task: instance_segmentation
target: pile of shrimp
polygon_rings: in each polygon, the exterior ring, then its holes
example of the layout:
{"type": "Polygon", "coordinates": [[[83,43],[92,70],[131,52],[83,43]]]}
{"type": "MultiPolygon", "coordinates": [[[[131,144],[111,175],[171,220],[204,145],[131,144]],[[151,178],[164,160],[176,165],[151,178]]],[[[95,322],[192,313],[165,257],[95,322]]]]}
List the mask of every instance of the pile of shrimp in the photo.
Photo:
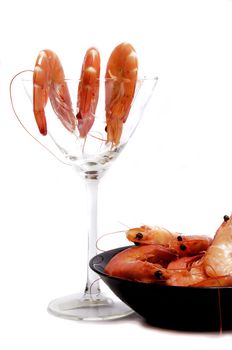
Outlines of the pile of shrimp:
{"type": "Polygon", "coordinates": [[[109,275],[129,280],[147,283],[155,283],[164,284],[170,286],[214,287],[227,286],[232,286],[232,216],[225,215],[224,220],[218,229],[213,239],[207,236],[195,235],[195,236],[173,233],[163,228],[159,227],[142,226],[138,228],[129,229],[126,233],[128,240],[134,242],[135,246],[130,247],[115,255],[107,264],[104,271],[109,275]]]}
{"type": "MultiPolygon", "coordinates": [[[[35,64],[33,76],[33,109],[36,122],[39,130],[42,135],[47,135],[47,124],[45,112],[45,108],[49,99],[55,113],[65,128],[71,133],[78,132],[81,138],[86,138],[94,123],[99,94],[100,74],[100,53],[96,48],[92,47],[87,50],[84,58],[77,91],[77,102],[76,111],[74,112],[63,68],[57,54],[48,49],[40,51],[35,64]]],[[[105,131],[107,134],[107,142],[117,145],[120,141],[123,125],[127,119],[135,93],[137,79],[138,65],[137,55],[132,45],[124,42],[119,45],[112,51],[107,64],[105,75],[105,104],[106,122],[105,131]]]]}

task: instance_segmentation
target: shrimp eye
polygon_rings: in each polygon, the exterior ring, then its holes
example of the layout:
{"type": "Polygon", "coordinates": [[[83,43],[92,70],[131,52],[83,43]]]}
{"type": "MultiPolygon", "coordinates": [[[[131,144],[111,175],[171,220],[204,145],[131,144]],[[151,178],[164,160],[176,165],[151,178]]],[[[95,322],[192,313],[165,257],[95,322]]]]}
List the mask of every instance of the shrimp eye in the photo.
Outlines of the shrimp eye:
{"type": "Polygon", "coordinates": [[[229,220],[229,216],[227,215],[226,214],[223,218],[225,223],[226,222],[229,220]]]}
{"type": "Polygon", "coordinates": [[[183,244],[181,244],[180,247],[181,250],[184,251],[188,248],[183,244]]]}
{"type": "Polygon", "coordinates": [[[158,270],[154,273],[154,277],[159,280],[161,280],[163,276],[162,272],[159,270],[158,270]]]}
{"type": "Polygon", "coordinates": [[[105,132],[107,132],[107,125],[105,128],[105,132]]]}
{"type": "Polygon", "coordinates": [[[76,115],[77,120],[82,120],[82,116],[80,112],[76,115]]]}
{"type": "Polygon", "coordinates": [[[184,240],[183,239],[180,235],[178,237],[177,235],[177,240],[180,241],[184,240]]]}
{"type": "Polygon", "coordinates": [[[135,238],[139,240],[143,238],[143,234],[140,232],[138,232],[135,237],[135,238]]]}

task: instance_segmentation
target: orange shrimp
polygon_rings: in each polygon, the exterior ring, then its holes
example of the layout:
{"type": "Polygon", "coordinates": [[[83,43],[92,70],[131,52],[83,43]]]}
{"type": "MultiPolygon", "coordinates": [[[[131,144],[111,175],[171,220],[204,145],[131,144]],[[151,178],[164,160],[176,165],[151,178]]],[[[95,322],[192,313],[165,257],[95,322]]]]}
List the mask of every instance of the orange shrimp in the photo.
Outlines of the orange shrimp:
{"type": "Polygon", "coordinates": [[[173,233],[163,228],[157,226],[153,227],[147,226],[145,225],[138,228],[134,228],[127,231],[126,235],[129,240],[136,243],[145,244],[161,244],[167,246],[171,249],[175,249],[179,256],[184,256],[195,255],[203,251],[207,250],[212,241],[211,237],[200,235],[181,235],[177,233],[173,233]]]}
{"type": "Polygon", "coordinates": [[[166,285],[173,286],[191,286],[201,282],[207,279],[207,277],[204,272],[202,266],[194,266],[189,270],[181,270],[177,271],[166,270],[166,272],[168,271],[168,277],[166,280],[166,285]]]}
{"type": "Polygon", "coordinates": [[[35,117],[40,132],[43,136],[47,134],[47,125],[45,113],[45,107],[49,97],[53,108],[58,117],[65,127],[72,133],[75,129],[75,118],[72,107],[71,101],[62,66],[58,57],[52,50],[44,50],[39,53],[36,62],[33,77],[33,109],[35,117]]]}
{"type": "Polygon", "coordinates": [[[117,254],[109,261],[104,270],[109,275],[125,279],[149,283],[155,282],[159,281],[159,268],[157,268],[157,263],[159,267],[163,266],[167,266],[170,261],[176,258],[176,254],[169,249],[162,246],[156,245],[144,245],[142,246],[134,246],[124,250],[117,254]]]}
{"type": "Polygon", "coordinates": [[[130,229],[126,232],[126,236],[128,240],[133,242],[135,243],[150,244],[154,244],[169,245],[170,242],[173,238],[173,234],[164,228],[157,226],[152,227],[147,225],[143,225],[143,226],[135,228],[130,229]]]}
{"type": "Polygon", "coordinates": [[[114,49],[108,61],[105,76],[106,80],[105,85],[106,93],[105,102],[107,130],[107,142],[111,142],[116,145],[119,143],[122,132],[123,125],[126,121],[129,113],[134,96],[137,78],[138,64],[137,55],[133,47],[128,43],[122,43],[114,49]]]}
{"type": "Polygon", "coordinates": [[[202,255],[198,255],[193,257],[183,257],[179,259],[172,261],[168,264],[167,268],[161,267],[157,267],[156,276],[159,276],[159,280],[162,280],[166,285],[173,286],[190,286],[194,284],[198,283],[208,278],[207,277],[204,271],[202,259],[202,255]]]}
{"type": "Polygon", "coordinates": [[[86,137],[94,122],[96,108],[97,106],[99,94],[99,87],[100,65],[100,54],[96,48],[91,48],[87,50],[87,51],[83,62],[81,76],[78,88],[78,100],[77,105],[78,111],[77,116],[78,122],[78,126],[80,137],[86,137]]]}
{"type": "Polygon", "coordinates": [[[113,269],[118,277],[142,281],[142,282],[163,283],[170,286],[216,287],[232,286],[232,216],[224,216],[224,221],[216,232],[215,236],[213,240],[207,236],[183,236],[176,233],[174,235],[165,229],[158,227],[141,226],[140,228],[135,228],[128,230],[127,235],[129,240],[136,242],[141,242],[139,246],[133,248],[139,251],[134,250],[131,255],[126,252],[122,258],[116,256],[113,265],[113,269]],[[165,259],[156,252],[162,252],[166,254],[165,259]]]}
{"type": "Polygon", "coordinates": [[[178,235],[170,242],[169,246],[170,248],[175,249],[179,256],[190,256],[198,254],[202,252],[205,252],[209,247],[213,239],[209,237],[204,235],[178,235]]]}
{"type": "Polygon", "coordinates": [[[210,277],[218,277],[223,276],[232,275],[232,214],[230,217],[226,215],[224,217],[224,221],[216,232],[215,236],[211,245],[208,249],[205,255],[204,262],[204,266],[206,274],[210,277]]]}
{"type": "MultiPolygon", "coordinates": [[[[201,279],[195,283],[191,284],[196,287],[215,287],[232,286],[232,214],[230,217],[226,215],[224,217],[224,221],[216,232],[215,236],[212,242],[202,257],[197,263],[198,273],[191,268],[190,273],[195,276],[201,279]]],[[[177,260],[169,264],[168,268],[175,266],[179,260],[177,260]]],[[[173,283],[173,281],[169,278],[169,282],[173,283]]],[[[192,266],[194,266],[194,262],[192,266]]]]}
{"type": "Polygon", "coordinates": [[[200,255],[188,256],[182,257],[170,262],[167,267],[167,269],[172,270],[186,270],[190,271],[192,266],[193,262],[197,261],[204,256],[202,255],[204,254],[198,254],[200,255]]]}

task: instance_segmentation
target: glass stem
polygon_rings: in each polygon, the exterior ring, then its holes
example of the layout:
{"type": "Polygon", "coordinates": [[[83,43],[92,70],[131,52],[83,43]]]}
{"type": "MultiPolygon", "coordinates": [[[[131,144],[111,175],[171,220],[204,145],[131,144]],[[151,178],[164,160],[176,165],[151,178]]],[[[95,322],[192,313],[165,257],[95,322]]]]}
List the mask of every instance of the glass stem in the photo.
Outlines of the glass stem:
{"type": "Polygon", "coordinates": [[[95,178],[85,178],[87,194],[87,219],[89,223],[88,232],[88,253],[87,260],[88,258],[87,265],[87,280],[85,290],[85,295],[95,295],[100,293],[100,288],[99,277],[89,266],[89,260],[97,254],[97,248],[96,246],[98,230],[97,210],[98,208],[98,187],[99,181],[97,177],[95,178]]]}

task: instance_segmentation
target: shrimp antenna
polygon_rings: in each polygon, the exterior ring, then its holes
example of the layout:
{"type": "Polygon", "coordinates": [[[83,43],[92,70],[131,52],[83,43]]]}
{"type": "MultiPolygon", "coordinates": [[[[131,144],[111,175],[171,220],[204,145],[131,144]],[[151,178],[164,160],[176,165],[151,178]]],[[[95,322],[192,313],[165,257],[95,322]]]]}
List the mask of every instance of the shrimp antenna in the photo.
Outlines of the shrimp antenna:
{"type": "MultiPolygon", "coordinates": [[[[216,281],[217,280],[220,286],[220,281],[217,275],[216,276],[216,272],[214,268],[209,264],[206,264],[208,265],[204,267],[206,268],[207,266],[207,268],[211,269],[214,274],[213,279],[214,277],[216,281]]],[[[207,274],[208,276],[208,273],[207,274]]]]}
{"type": "Polygon", "coordinates": [[[220,331],[220,335],[222,335],[222,317],[221,302],[221,297],[220,290],[218,287],[218,301],[219,317],[219,323],[220,331]]]}
{"type": "MultiPolygon", "coordinates": [[[[218,289],[218,305],[219,319],[219,323],[220,335],[222,335],[222,316],[221,303],[221,299],[220,288],[216,288],[218,289]]],[[[221,285],[220,280],[218,276],[214,276],[215,280],[217,280],[219,287],[223,285],[222,284],[221,285]]],[[[211,265],[207,265],[207,267],[209,267],[216,275],[215,270],[211,265]]]]}
{"type": "Polygon", "coordinates": [[[95,279],[91,284],[90,287],[90,296],[92,299],[92,295],[95,293],[92,293],[92,290],[93,286],[95,283],[100,281],[100,278],[95,279]]]}
{"type": "Polygon", "coordinates": [[[13,111],[15,116],[25,131],[37,142],[44,148],[53,156],[59,161],[64,164],[66,165],[70,165],[71,167],[71,164],[65,162],[58,157],[47,147],[42,143],[34,136],[29,131],[24,125],[18,115],[15,109],[13,101],[12,92],[12,86],[16,78],[21,74],[28,72],[35,72],[32,70],[23,70],[18,73],[14,75],[10,82],[9,88],[10,96],[10,100],[13,111]]]}
{"type": "Polygon", "coordinates": [[[125,233],[125,230],[121,230],[119,231],[109,232],[102,235],[96,240],[96,246],[97,250],[102,251],[100,252],[104,252],[104,250],[100,248],[99,247],[98,245],[100,240],[105,237],[109,235],[120,233],[125,233]]]}
{"type": "Polygon", "coordinates": [[[130,229],[130,227],[124,223],[120,221],[118,221],[119,224],[126,227],[126,228],[130,229]]]}
{"type": "MultiPolygon", "coordinates": [[[[82,148],[82,153],[84,153],[85,146],[87,141],[87,137],[91,137],[98,140],[102,142],[107,142],[107,140],[103,138],[102,134],[99,131],[100,136],[93,135],[92,133],[89,133],[85,136],[84,141],[82,148]]],[[[99,149],[101,148],[102,144],[101,142],[99,149]]]]}
{"type": "Polygon", "coordinates": [[[90,136],[94,138],[103,142],[107,142],[107,140],[101,137],[96,136],[90,133],[89,136],[90,136]]]}

